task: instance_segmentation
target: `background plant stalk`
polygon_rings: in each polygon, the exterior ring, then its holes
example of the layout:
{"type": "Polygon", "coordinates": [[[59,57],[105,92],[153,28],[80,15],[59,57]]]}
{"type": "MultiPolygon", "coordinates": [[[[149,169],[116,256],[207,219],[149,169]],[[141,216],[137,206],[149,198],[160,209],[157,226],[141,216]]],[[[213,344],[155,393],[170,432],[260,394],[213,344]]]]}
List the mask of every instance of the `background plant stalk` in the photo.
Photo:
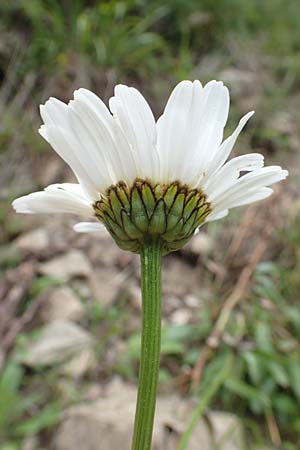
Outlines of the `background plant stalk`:
{"type": "Polygon", "coordinates": [[[154,238],[150,238],[146,240],[141,252],[141,273],[142,295],[142,327],[141,354],[139,375],[138,390],[132,450],[150,450],[151,446],[154,420],[159,369],[160,355],[161,325],[161,244],[160,239],[154,238]]]}

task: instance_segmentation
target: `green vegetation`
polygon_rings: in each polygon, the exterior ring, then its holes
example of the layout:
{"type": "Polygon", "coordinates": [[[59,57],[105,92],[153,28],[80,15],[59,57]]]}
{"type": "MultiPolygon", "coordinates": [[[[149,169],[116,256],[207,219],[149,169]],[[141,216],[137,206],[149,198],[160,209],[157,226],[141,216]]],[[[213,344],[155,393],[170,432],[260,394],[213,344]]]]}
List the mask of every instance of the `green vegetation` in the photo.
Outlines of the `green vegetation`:
{"type": "MultiPolygon", "coordinates": [[[[297,76],[300,64],[299,48],[300,34],[298,25],[299,7],[297,0],[290,0],[286,6],[282,0],[250,1],[229,0],[211,1],[184,0],[150,1],[132,0],[92,1],[76,0],[71,3],[54,0],[21,0],[17,2],[3,3],[1,7],[2,18],[1,31],[7,38],[8,47],[6,56],[10,57],[9,48],[17,40],[21,50],[26,50],[19,68],[19,74],[25,75],[27,71],[34,69],[45,76],[64,70],[69,70],[75,59],[86,58],[92,66],[113,71],[117,77],[139,76],[143,77],[172,70],[172,77],[181,78],[184,72],[189,73],[204,54],[215,51],[224,55],[229,63],[235,63],[239,57],[245,57],[243,52],[246,48],[250,53],[257,45],[262,56],[267,56],[266,65],[270,65],[281,76],[297,76]],[[232,48],[233,42],[240,48],[232,48]]],[[[246,58],[243,64],[249,63],[246,58]]]]}
{"type": "Polygon", "coordinates": [[[24,438],[38,433],[46,429],[49,430],[57,424],[60,418],[61,406],[58,400],[51,399],[49,404],[46,402],[49,401],[46,383],[43,384],[43,389],[39,391],[34,390],[35,382],[34,376],[30,380],[28,392],[27,390],[28,382],[23,370],[20,365],[13,361],[9,361],[1,374],[0,381],[0,436],[1,448],[14,450],[19,448],[20,444],[24,438]]]}
{"type": "MultiPolygon", "coordinates": [[[[232,359],[231,371],[212,405],[240,415],[243,419],[249,434],[249,449],[252,450],[253,437],[260,444],[266,443],[266,427],[263,422],[275,418],[282,439],[284,449],[298,450],[298,431],[300,427],[300,391],[299,387],[300,371],[300,313],[297,297],[300,287],[300,276],[299,255],[295,256],[295,249],[299,248],[300,242],[299,231],[291,225],[291,234],[298,234],[293,236],[293,244],[289,246],[289,237],[284,243],[285,252],[277,263],[265,262],[258,265],[254,277],[251,294],[242,300],[238,309],[232,314],[226,330],[226,342],[222,343],[205,367],[199,393],[200,399],[210,386],[212,381],[221,370],[230,354],[232,359]],[[259,417],[262,421],[256,422],[259,417]]],[[[179,373],[182,367],[194,367],[205,342],[211,332],[213,324],[213,309],[207,304],[200,313],[199,321],[192,325],[166,325],[162,334],[162,353],[164,362],[161,375],[161,383],[169,383],[177,373],[173,371],[177,364],[179,373]]],[[[129,336],[127,351],[119,369],[122,374],[132,377],[133,373],[127,369],[133,366],[128,361],[138,361],[139,353],[139,334],[129,336]]],[[[216,297],[220,297],[221,292],[215,292],[216,297]]]]}
{"type": "MultiPolygon", "coordinates": [[[[279,230],[274,246],[281,245],[284,250],[276,262],[262,262],[256,268],[250,293],[239,304],[232,314],[226,329],[226,337],[205,366],[200,385],[194,392],[202,398],[204,392],[210,392],[212,381],[222,370],[226,361],[231,358],[226,378],[217,394],[213,391],[210,407],[239,414],[246,428],[248,443],[247,450],[252,450],[253,441],[261,445],[271,440],[268,422],[274,420],[280,436],[283,450],[298,450],[298,442],[300,395],[299,385],[300,373],[300,314],[297,298],[300,288],[300,262],[299,255],[300,237],[297,219],[290,222],[289,235],[279,230]]],[[[63,379],[58,367],[25,373],[18,361],[28,346],[30,336],[35,340],[38,332],[34,329],[30,334],[20,336],[12,359],[8,361],[0,380],[0,441],[4,447],[18,449],[23,437],[49,430],[58,423],[62,405],[60,390],[54,385],[63,379]]],[[[107,308],[94,305],[86,311],[86,325],[96,339],[95,354],[101,362],[101,373],[105,380],[115,374],[120,374],[123,378],[136,381],[140,346],[140,332],[128,333],[128,324],[134,312],[128,306],[125,294],[115,306],[107,308]],[[105,362],[106,354],[117,336],[125,344],[115,366],[105,362]]],[[[162,334],[162,360],[160,378],[161,389],[166,390],[173,384],[184,368],[186,372],[193,369],[214,324],[214,308],[225,300],[224,292],[213,284],[212,280],[205,283],[211,283],[213,302],[204,303],[199,310],[199,317],[191,324],[177,325],[166,322],[162,334]]],[[[82,394],[67,375],[64,379],[69,383],[67,402],[79,402],[82,394]]],[[[43,277],[35,282],[34,292],[48,286],[43,277]]],[[[91,371],[86,380],[97,379],[96,372],[91,371]]],[[[81,391],[85,392],[83,379],[81,391]]]]}

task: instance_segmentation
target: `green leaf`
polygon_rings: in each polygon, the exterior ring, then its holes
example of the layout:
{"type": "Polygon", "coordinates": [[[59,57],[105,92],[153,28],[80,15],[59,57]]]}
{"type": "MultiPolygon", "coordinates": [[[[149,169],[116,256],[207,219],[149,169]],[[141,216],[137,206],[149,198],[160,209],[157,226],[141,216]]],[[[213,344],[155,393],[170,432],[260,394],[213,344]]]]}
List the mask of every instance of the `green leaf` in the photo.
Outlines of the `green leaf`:
{"type": "Polygon", "coordinates": [[[290,361],[289,360],[288,370],[287,368],[290,378],[290,380],[291,386],[294,392],[298,399],[299,401],[300,399],[300,363],[299,358],[297,358],[290,361]]]}
{"type": "Polygon", "coordinates": [[[285,388],[289,387],[290,383],[289,378],[283,366],[274,362],[269,362],[267,366],[270,373],[278,385],[279,385],[285,388]]]}
{"type": "Polygon", "coordinates": [[[248,371],[252,382],[256,385],[258,385],[262,379],[263,373],[263,368],[262,366],[260,357],[256,354],[252,352],[243,352],[241,356],[246,362],[248,371]]]}
{"type": "Polygon", "coordinates": [[[229,378],[225,383],[226,388],[244,398],[248,400],[253,400],[259,403],[263,407],[268,407],[270,403],[270,400],[261,390],[257,389],[241,380],[234,378],[229,378]]]}
{"type": "Polygon", "coordinates": [[[61,408],[58,404],[51,404],[46,407],[41,411],[31,418],[25,421],[16,427],[15,431],[17,435],[22,436],[26,436],[30,434],[34,434],[38,433],[44,429],[48,429],[56,425],[59,421],[61,408]]]}

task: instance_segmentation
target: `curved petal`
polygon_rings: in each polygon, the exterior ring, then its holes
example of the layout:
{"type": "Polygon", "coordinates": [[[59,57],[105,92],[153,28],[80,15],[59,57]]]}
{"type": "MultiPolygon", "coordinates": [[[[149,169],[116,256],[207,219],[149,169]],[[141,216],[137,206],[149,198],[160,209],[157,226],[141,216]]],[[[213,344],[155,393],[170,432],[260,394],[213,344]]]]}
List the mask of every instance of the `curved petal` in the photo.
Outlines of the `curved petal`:
{"type": "Polygon", "coordinates": [[[99,180],[101,180],[99,172],[92,162],[88,155],[85,154],[71,132],[66,131],[66,129],[51,125],[44,125],[40,127],[39,132],[44,139],[48,142],[61,158],[70,166],[77,178],[80,184],[84,187],[85,191],[91,199],[95,199],[98,197],[99,189],[99,180]]]}
{"type": "Polygon", "coordinates": [[[159,159],[156,147],[156,129],[155,120],[151,110],[148,104],[142,95],[137,89],[123,85],[116,85],[114,95],[109,102],[110,109],[114,117],[121,128],[129,143],[132,149],[138,172],[137,171],[136,177],[148,177],[158,182],[159,174],[159,159]]]}
{"type": "Polygon", "coordinates": [[[73,170],[79,181],[92,198],[100,192],[104,192],[108,187],[121,180],[132,181],[136,176],[136,169],[130,148],[125,137],[107,108],[101,100],[94,94],[84,89],[74,92],[74,99],[67,105],[51,97],[40,109],[45,124],[40,129],[40,133],[73,170]]]}
{"type": "Polygon", "coordinates": [[[249,172],[263,167],[264,161],[263,155],[257,153],[248,154],[239,156],[230,160],[222,167],[217,171],[208,179],[206,184],[204,184],[203,188],[206,194],[209,198],[211,202],[221,193],[233,185],[234,185],[240,175],[241,172],[249,172]]]}
{"type": "Polygon", "coordinates": [[[241,118],[237,127],[233,133],[224,141],[215,154],[209,165],[209,166],[205,175],[205,178],[209,177],[212,174],[222,166],[227,160],[233,148],[240,133],[243,129],[249,119],[254,115],[254,111],[249,112],[241,118]]]}
{"type": "Polygon", "coordinates": [[[88,111],[81,102],[76,100],[69,103],[68,111],[72,134],[80,147],[82,155],[86,155],[86,163],[89,167],[89,173],[94,174],[95,179],[98,178],[98,183],[97,188],[102,192],[107,188],[118,181],[116,174],[118,167],[118,161],[115,154],[114,142],[107,130],[100,121],[95,120],[95,116],[88,111]]]}
{"type": "Polygon", "coordinates": [[[163,175],[166,180],[177,179],[183,182],[188,182],[191,186],[199,179],[199,175],[206,167],[222,140],[223,136],[223,130],[227,120],[229,108],[229,92],[222,82],[212,81],[206,84],[203,89],[199,81],[183,81],[177,85],[171,94],[163,114],[158,121],[158,149],[164,165],[164,171],[163,175]]]}
{"type": "Polygon", "coordinates": [[[12,204],[16,212],[25,214],[36,213],[71,213],[89,217],[93,217],[93,210],[92,206],[79,185],[66,183],[66,184],[49,185],[44,191],[35,192],[14,200],[12,204]]]}
{"type": "Polygon", "coordinates": [[[137,171],[131,148],[128,143],[126,137],[114,118],[99,97],[85,89],[80,89],[74,93],[75,102],[72,102],[72,106],[79,116],[85,119],[84,123],[98,144],[110,167],[113,171],[118,181],[122,180],[131,183],[136,177],[137,171]]]}
{"type": "Polygon", "coordinates": [[[62,127],[67,129],[69,127],[68,116],[67,109],[68,111],[68,106],[61,101],[51,96],[44,105],[40,105],[40,113],[43,120],[44,124],[62,127]]]}
{"type": "Polygon", "coordinates": [[[240,206],[247,205],[254,202],[264,199],[268,197],[273,193],[273,189],[268,187],[260,187],[262,188],[252,190],[247,192],[240,192],[239,195],[234,195],[231,199],[227,201],[226,206],[231,209],[240,206]]]}
{"type": "Polygon", "coordinates": [[[255,197],[256,193],[263,194],[270,193],[270,190],[261,190],[272,184],[280,181],[286,178],[288,174],[288,171],[284,170],[279,166],[268,166],[248,173],[237,180],[234,184],[217,195],[212,202],[214,210],[218,211],[230,208],[244,204],[251,203],[255,197]]]}

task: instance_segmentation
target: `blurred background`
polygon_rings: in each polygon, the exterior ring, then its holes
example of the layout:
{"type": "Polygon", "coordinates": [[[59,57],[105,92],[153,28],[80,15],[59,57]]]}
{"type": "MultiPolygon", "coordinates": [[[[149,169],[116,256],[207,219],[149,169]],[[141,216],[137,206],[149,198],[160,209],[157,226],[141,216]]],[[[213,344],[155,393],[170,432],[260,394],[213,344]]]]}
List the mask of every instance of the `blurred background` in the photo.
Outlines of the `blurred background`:
{"type": "Polygon", "coordinates": [[[77,218],[66,216],[16,216],[10,205],[13,199],[52,183],[72,180],[70,171],[37,133],[40,121],[38,106],[51,95],[67,102],[77,87],[90,88],[107,102],[118,82],[138,87],[147,98],[158,118],[174,84],[185,78],[202,80],[221,79],[230,87],[232,104],[226,136],[245,112],[255,109],[256,113],[239,139],[235,155],[252,151],[263,153],[268,164],[280,164],[291,171],[288,181],[277,186],[271,199],[232,212],[228,218],[205,227],[183,250],[164,259],[162,359],[155,441],[155,450],[175,450],[195,408],[202,417],[196,424],[186,450],[300,449],[300,311],[299,306],[300,284],[299,128],[300,116],[300,0],[115,0],[109,1],[59,0],[12,0],[0,3],[0,162],[1,166],[0,243],[1,280],[0,285],[0,450],[104,450],[129,449],[138,369],[140,326],[139,262],[137,257],[118,249],[108,236],[78,235],[71,229],[77,218]]]}

